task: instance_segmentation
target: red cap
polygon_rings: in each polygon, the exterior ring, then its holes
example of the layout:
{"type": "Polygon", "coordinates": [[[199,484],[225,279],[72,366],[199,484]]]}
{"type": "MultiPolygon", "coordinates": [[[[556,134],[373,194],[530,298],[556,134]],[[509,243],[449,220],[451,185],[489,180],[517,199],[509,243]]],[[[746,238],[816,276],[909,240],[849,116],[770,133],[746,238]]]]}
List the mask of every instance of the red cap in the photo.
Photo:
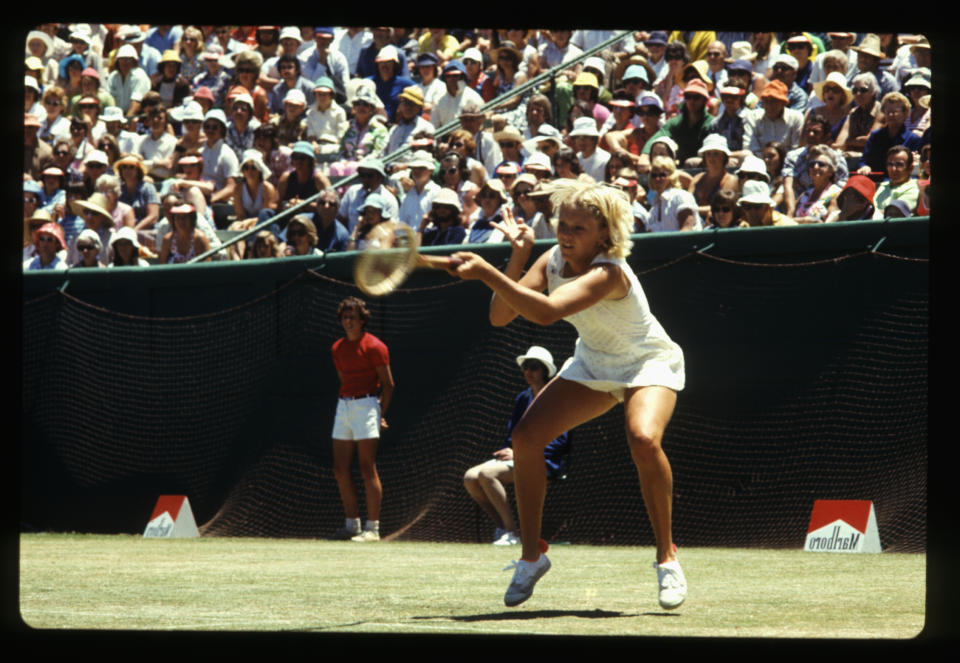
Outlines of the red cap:
{"type": "Polygon", "coordinates": [[[865,199],[872,203],[876,192],[876,183],[868,177],[863,175],[851,175],[843,188],[843,192],[852,188],[862,195],[865,199]]]}

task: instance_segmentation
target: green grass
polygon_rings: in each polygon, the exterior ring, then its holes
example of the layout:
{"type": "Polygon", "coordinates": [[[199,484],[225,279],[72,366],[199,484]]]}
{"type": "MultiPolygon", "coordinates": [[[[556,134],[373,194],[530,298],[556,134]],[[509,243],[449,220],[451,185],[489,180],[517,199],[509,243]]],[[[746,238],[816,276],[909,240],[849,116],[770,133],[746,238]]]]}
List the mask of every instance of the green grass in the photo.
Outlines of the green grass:
{"type": "Polygon", "coordinates": [[[926,555],[809,553],[801,551],[705,548],[680,549],[689,588],[687,603],[671,613],[660,610],[656,598],[653,548],[554,545],[549,552],[554,567],[539,583],[532,598],[517,608],[505,608],[501,600],[512,573],[501,571],[520,551],[483,544],[388,542],[366,544],[312,540],[212,538],[161,540],[132,535],[24,534],[20,536],[20,616],[33,629],[168,630],[444,634],[813,638],[913,638],[924,628],[926,555]]]}

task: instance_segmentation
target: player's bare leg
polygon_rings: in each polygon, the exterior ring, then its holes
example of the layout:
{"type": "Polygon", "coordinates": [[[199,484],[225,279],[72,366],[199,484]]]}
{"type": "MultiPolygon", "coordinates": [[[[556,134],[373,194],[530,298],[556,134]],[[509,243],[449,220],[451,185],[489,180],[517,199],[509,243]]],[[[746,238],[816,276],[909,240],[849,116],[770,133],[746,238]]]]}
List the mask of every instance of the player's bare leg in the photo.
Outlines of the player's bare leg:
{"type": "Polygon", "coordinates": [[[686,581],[678,565],[672,539],[672,507],[673,485],[672,470],[661,445],[664,432],[673,412],[676,401],[676,392],[665,387],[652,386],[628,390],[624,401],[627,438],[631,454],[637,469],[642,493],[656,540],[656,565],[660,587],[660,604],[666,608],[677,607],[684,600],[686,593],[686,581]]]}
{"type": "Polygon", "coordinates": [[[516,605],[530,596],[535,583],[549,568],[549,560],[541,552],[540,544],[542,511],[546,488],[546,471],[543,459],[544,449],[549,442],[561,434],[606,412],[617,402],[613,396],[561,378],[554,378],[543,390],[529,408],[512,432],[514,460],[514,480],[521,534],[522,556],[505,598],[506,605],[516,605]]]}

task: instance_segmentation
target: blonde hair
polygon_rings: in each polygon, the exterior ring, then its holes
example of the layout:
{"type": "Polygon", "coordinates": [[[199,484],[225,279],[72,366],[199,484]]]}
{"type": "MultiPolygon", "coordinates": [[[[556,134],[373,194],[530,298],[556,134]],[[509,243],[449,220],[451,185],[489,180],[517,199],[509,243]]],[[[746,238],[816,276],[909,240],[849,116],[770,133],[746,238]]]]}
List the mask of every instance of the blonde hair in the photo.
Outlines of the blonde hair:
{"type": "Polygon", "coordinates": [[[667,173],[667,184],[668,188],[677,188],[679,185],[679,173],[677,169],[676,162],[670,157],[662,155],[658,155],[651,161],[651,170],[661,170],[667,173]]]}
{"type": "Polygon", "coordinates": [[[899,92],[890,92],[883,96],[880,103],[880,110],[883,111],[887,104],[894,104],[898,103],[903,105],[905,112],[909,112],[912,107],[910,100],[903,94],[899,92]]]}
{"type": "Polygon", "coordinates": [[[550,192],[550,200],[553,206],[558,212],[558,217],[572,210],[584,211],[597,219],[600,224],[607,227],[609,234],[609,245],[603,247],[604,254],[610,257],[624,259],[629,255],[633,244],[630,236],[634,229],[634,222],[629,199],[624,192],[600,183],[564,178],[551,181],[545,188],[550,192]]]}

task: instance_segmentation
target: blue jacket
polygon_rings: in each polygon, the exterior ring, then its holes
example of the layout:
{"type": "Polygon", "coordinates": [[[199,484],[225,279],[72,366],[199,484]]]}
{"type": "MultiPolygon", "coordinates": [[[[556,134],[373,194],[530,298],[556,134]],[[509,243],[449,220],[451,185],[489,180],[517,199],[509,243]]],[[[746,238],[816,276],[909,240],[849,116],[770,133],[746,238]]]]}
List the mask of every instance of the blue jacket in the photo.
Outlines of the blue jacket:
{"type": "MultiPolygon", "coordinates": [[[[567,465],[566,456],[569,449],[569,433],[565,432],[547,445],[544,451],[547,475],[548,479],[554,479],[565,473],[567,465]]],[[[513,413],[508,424],[508,434],[505,442],[500,448],[512,447],[511,432],[533,400],[532,388],[528,388],[516,396],[513,413]]]]}

